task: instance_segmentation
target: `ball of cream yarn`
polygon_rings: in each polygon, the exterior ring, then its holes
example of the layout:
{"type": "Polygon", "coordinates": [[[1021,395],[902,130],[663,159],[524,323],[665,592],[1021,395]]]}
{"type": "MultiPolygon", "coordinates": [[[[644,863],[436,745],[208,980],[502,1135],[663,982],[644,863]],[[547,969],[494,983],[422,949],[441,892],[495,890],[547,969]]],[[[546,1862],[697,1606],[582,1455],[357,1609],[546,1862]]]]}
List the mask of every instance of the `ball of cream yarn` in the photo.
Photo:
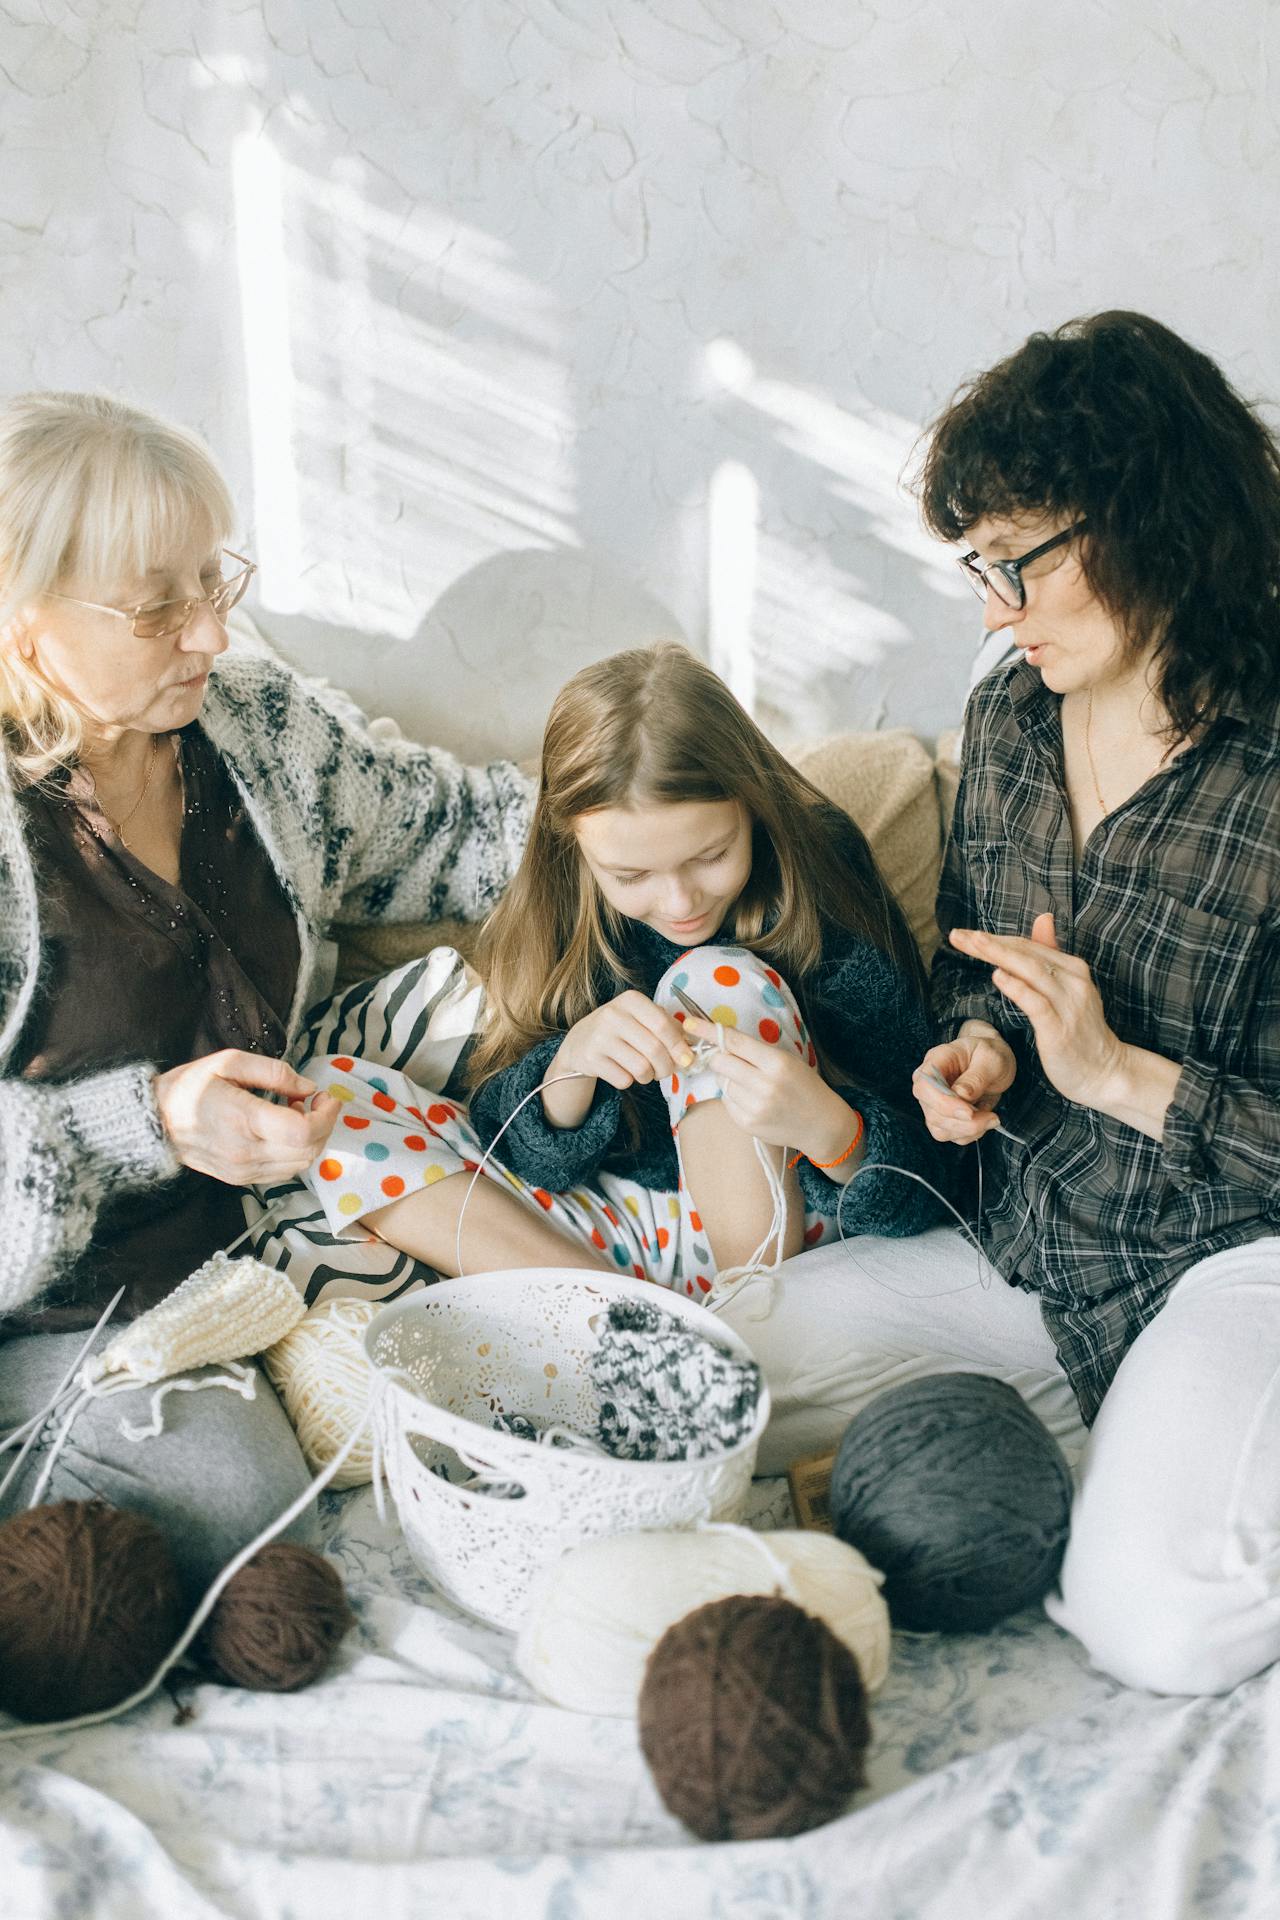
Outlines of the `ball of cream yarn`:
{"type": "Polygon", "coordinates": [[[879,1591],[881,1576],[858,1552],[833,1536],[811,1531],[759,1532],[727,1526],[696,1531],[636,1532],[588,1542],[543,1570],[535,1582],[515,1655],[520,1672],[545,1698],[571,1710],[621,1716],[635,1714],[648,1655],[668,1628],[698,1607],[734,1595],[778,1593],[822,1620],[853,1654],[868,1692],[883,1684],[890,1657],[889,1613],[879,1591]]]}
{"type": "MultiPolygon", "coordinates": [[[[339,1297],[314,1308],[289,1333],[262,1356],[264,1366],[295,1429],[305,1459],[314,1473],[328,1464],[365,1414],[371,1369],[363,1348],[363,1334],[382,1303],[339,1297]]],[[[329,1485],[339,1489],[370,1483],[373,1471],[373,1441],[371,1428],[357,1443],[329,1485]]]]}

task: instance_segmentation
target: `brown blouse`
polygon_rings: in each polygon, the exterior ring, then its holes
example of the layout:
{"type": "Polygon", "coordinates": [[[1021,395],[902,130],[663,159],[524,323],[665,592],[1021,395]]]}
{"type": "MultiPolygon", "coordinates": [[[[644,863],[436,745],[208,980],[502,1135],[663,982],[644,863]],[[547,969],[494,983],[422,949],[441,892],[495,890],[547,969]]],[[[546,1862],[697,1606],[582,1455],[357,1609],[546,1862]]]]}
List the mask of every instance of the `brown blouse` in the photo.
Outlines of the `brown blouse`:
{"type": "MultiPolygon", "coordinates": [[[[42,964],[37,992],[8,1071],[34,1080],[65,1081],[145,1058],[163,1071],[225,1047],[281,1055],[301,957],[294,915],[228,772],[197,724],[177,735],[185,797],[178,886],[171,885],[134,857],[101,813],[88,773],[79,767],[25,791],[21,799],[40,893],[42,964]]],[[[120,1284],[127,1288],[115,1318],[131,1318],[157,1301],[215,1250],[244,1231],[239,1189],[186,1169],[161,1187],[109,1198],[101,1208],[92,1244],[24,1324],[49,1329],[88,1326],[120,1284]]]]}

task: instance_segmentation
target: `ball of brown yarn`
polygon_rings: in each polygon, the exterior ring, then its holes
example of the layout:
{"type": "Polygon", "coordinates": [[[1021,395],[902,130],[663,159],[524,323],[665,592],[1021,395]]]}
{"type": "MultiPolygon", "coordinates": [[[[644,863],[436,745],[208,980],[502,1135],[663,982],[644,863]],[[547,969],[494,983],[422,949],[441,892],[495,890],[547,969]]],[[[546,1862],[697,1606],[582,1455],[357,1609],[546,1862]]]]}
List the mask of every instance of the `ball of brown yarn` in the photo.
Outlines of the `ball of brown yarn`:
{"type": "Polygon", "coordinates": [[[664,1803],[694,1833],[707,1841],[780,1837],[805,1831],[837,1816],[864,1779],[863,1758],[870,1734],[863,1683],[855,1659],[824,1623],[784,1598],[758,1595],[729,1597],[698,1608],[668,1629],[649,1656],[639,1702],[640,1743],[664,1803]]]}
{"type": "Polygon", "coordinates": [[[198,1641],[198,1652],[219,1678],[237,1686],[264,1691],[294,1691],[311,1683],[326,1670],[335,1648],[355,1620],[336,1569],[320,1555],[294,1542],[270,1542],[232,1577],[213,1609],[198,1641]]]}
{"type": "Polygon", "coordinates": [[[166,1538],[152,1520],[98,1501],[64,1501],[24,1510],[0,1525],[0,1707],[27,1721],[56,1721],[113,1706],[142,1687],[178,1638],[185,1615],[181,1587],[166,1538]]]}

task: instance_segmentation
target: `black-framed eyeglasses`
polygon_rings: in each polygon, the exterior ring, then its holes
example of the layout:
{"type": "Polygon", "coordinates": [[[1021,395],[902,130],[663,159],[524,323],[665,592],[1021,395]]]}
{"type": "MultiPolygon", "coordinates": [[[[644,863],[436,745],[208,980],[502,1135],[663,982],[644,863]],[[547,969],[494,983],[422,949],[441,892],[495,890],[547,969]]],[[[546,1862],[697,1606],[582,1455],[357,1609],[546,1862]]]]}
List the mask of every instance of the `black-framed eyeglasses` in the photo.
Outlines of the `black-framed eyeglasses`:
{"type": "Polygon", "coordinates": [[[1022,576],[1024,568],[1044,555],[1070,542],[1086,527],[1087,521],[1083,519],[1018,558],[982,563],[975,549],[960,557],[957,562],[976,595],[984,601],[989,590],[1004,604],[1015,610],[1020,610],[1026,605],[1026,590],[1022,576]]]}
{"type": "Polygon", "coordinates": [[[242,597],[258,566],[246,557],[224,548],[221,552],[223,557],[236,563],[238,569],[229,576],[224,576],[209,594],[196,598],[167,600],[131,608],[122,608],[96,603],[48,590],[46,596],[131,621],[134,636],[142,640],[174,636],[186,628],[198,607],[208,604],[219,622],[225,623],[226,616],[242,597]]]}

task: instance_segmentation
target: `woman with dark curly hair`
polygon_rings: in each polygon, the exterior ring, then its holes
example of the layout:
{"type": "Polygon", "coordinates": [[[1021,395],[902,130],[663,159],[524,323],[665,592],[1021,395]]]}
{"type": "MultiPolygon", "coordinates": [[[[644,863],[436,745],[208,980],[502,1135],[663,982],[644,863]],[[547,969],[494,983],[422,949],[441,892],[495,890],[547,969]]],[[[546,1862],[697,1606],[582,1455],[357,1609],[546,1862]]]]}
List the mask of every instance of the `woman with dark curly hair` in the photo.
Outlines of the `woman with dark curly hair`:
{"type": "Polygon", "coordinates": [[[966,545],[960,564],[984,604],[988,629],[1007,631],[1019,657],[979,682],[968,707],[961,783],[940,893],[934,1000],[942,1037],[916,1071],[916,1095],[937,1140],[984,1144],[986,1249],[1007,1282],[1034,1295],[1090,1433],[1054,1617],[1082,1639],[1097,1663],[1126,1681],[1172,1692],[1222,1691],[1280,1656],[1280,456],[1272,436],[1211,360],[1152,319],[1111,311],[1036,336],[962,392],[934,426],[920,481],[925,518],[934,534],[966,545]]]}

